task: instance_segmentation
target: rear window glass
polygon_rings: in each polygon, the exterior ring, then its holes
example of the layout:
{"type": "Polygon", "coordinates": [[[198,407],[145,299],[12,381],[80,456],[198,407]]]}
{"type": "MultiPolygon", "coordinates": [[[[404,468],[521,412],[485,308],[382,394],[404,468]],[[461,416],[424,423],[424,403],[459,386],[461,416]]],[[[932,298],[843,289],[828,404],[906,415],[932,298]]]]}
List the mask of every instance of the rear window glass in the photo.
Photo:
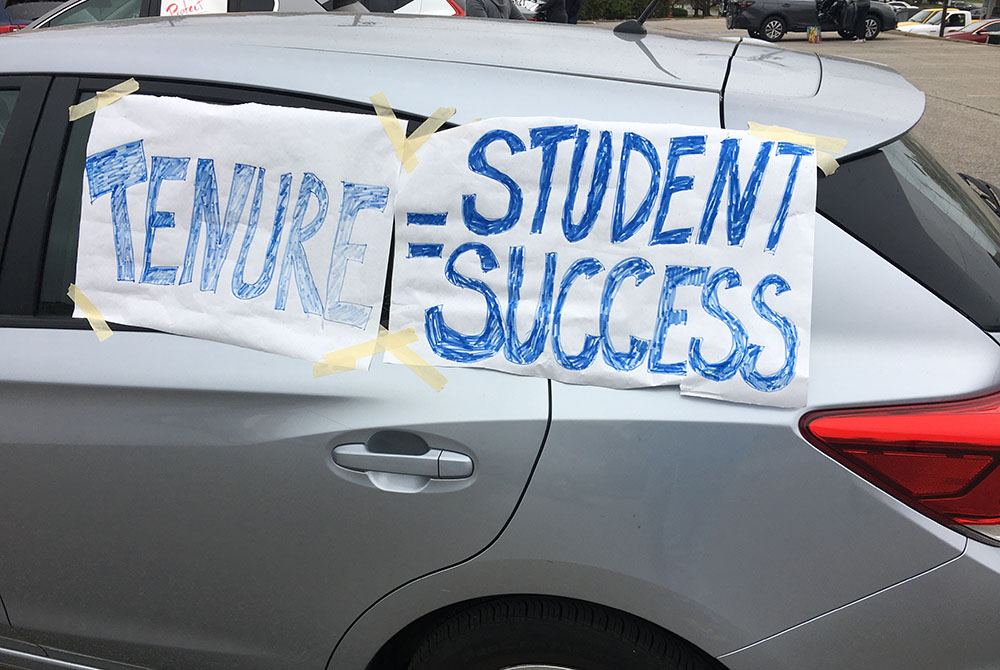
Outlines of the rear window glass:
{"type": "Polygon", "coordinates": [[[946,170],[911,136],[905,136],[869,155],[845,163],[830,177],[819,180],[817,210],[857,237],[987,330],[1000,330],[1000,218],[962,179],[946,170]]]}

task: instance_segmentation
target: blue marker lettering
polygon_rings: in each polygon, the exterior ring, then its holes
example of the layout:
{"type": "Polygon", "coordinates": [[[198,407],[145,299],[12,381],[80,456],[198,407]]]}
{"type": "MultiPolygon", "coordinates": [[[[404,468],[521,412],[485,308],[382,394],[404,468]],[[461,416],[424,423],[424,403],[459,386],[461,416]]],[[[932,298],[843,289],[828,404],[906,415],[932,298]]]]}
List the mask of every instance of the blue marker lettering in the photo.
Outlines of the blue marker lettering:
{"type": "Polygon", "coordinates": [[[126,188],[147,181],[147,171],[142,139],[134,142],[122,145],[88,156],[85,163],[91,202],[110,192],[110,202],[118,281],[135,281],[134,268],[134,256],[126,196],[126,188]]]}
{"type": "Polygon", "coordinates": [[[244,278],[248,254],[258,223],[262,204],[265,169],[259,168],[256,186],[247,227],[233,274],[231,286],[233,295],[239,299],[246,300],[257,298],[265,292],[269,286],[273,275],[278,248],[286,217],[292,182],[292,173],[281,174],[273,227],[266,250],[262,269],[257,279],[251,284],[246,283],[244,278]]]}
{"type": "Polygon", "coordinates": [[[649,341],[630,335],[630,350],[626,353],[616,351],[611,338],[610,325],[610,314],[614,300],[625,277],[633,277],[637,287],[646,279],[654,274],[653,266],[643,258],[630,257],[615,265],[606,278],[600,305],[600,326],[602,355],[606,363],[615,370],[628,371],[637,368],[649,349],[649,341]]]}
{"type": "Polygon", "coordinates": [[[560,125],[534,128],[530,129],[531,149],[542,148],[542,164],[539,176],[539,197],[531,227],[531,233],[541,233],[551,191],[553,170],[557,156],[558,144],[563,141],[574,138],[579,127],[575,125],[560,125]]]}
{"type": "Polygon", "coordinates": [[[161,184],[165,180],[185,180],[190,158],[152,156],[147,197],[143,271],[139,282],[160,285],[173,285],[176,278],[177,266],[152,266],[150,261],[156,228],[175,228],[175,217],[173,212],[158,211],[156,208],[161,184]]]}
{"type": "Polygon", "coordinates": [[[438,355],[448,360],[465,363],[477,361],[494,355],[504,344],[504,333],[500,307],[495,294],[484,282],[461,275],[455,269],[456,260],[463,254],[472,250],[479,256],[481,269],[486,273],[499,268],[498,260],[490,248],[481,243],[471,242],[460,245],[450,256],[445,267],[445,277],[452,285],[477,291],[485,298],[487,310],[486,321],[482,332],[472,335],[462,334],[448,326],[444,321],[441,304],[425,310],[425,331],[429,346],[438,355]]]}
{"type": "Polygon", "coordinates": [[[580,128],[577,134],[568,185],[568,189],[564,205],[562,223],[565,238],[570,242],[576,242],[587,237],[594,225],[603,203],[607,188],[612,162],[612,139],[610,131],[601,131],[595,159],[590,188],[586,201],[584,213],[579,223],[573,224],[573,214],[585,152],[589,141],[590,131],[580,128]]]}
{"type": "Polygon", "coordinates": [[[356,218],[361,210],[372,209],[383,212],[388,201],[389,187],[383,186],[343,182],[343,196],[339,220],[336,228],[328,275],[324,319],[358,328],[366,327],[373,306],[339,300],[346,276],[348,262],[363,263],[367,245],[350,242],[356,218]]]}
{"type": "Polygon", "coordinates": [[[312,237],[318,232],[325,220],[329,204],[328,192],[324,182],[313,173],[305,172],[292,217],[292,221],[279,274],[276,293],[275,310],[285,310],[289,280],[294,268],[296,287],[304,313],[322,315],[323,306],[309,266],[303,243],[312,237]],[[318,208],[314,217],[307,225],[303,223],[311,197],[317,200],[318,208]]]}
{"type": "Polygon", "coordinates": [[[618,185],[612,215],[612,243],[621,243],[632,237],[646,222],[652,210],[659,187],[661,167],[658,153],[652,143],[644,136],[627,131],[624,135],[618,178],[618,185]],[[633,215],[628,221],[624,221],[625,196],[628,170],[632,152],[638,152],[648,162],[651,172],[650,182],[646,194],[633,215]]]}
{"type": "Polygon", "coordinates": [[[687,310],[674,308],[677,287],[703,285],[709,276],[709,268],[702,266],[690,266],[668,265],[665,269],[664,280],[659,299],[657,320],[654,330],[648,362],[648,370],[653,373],[672,375],[685,375],[687,370],[685,361],[666,364],[661,361],[665,349],[667,332],[670,326],[687,324],[687,310]]]}
{"type": "Polygon", "coordinates": [[[741,322],[732,313],[721,306],[718,291],[719,286],[724,280],[728,289],[742,285],[740,276],[733,267],[724,267],[712,273],[705,284],[701,298],[702,307],[707,313],[723,322],[731,332],[732,344],[728,355],[717,363],[707,363],[702,354],[702,338],[696,336],[689,341],[689,360],[693,370],[707,379],[715,381],[722,381],[730,379],[739,371],[747,352],[748,339],[746,331],[741,322]]]}
{"type": "Polygon", "coordinates": [[[582,275],[589,279],[593,277],[605,268],[596,258],[585,257],[572,263],[566,272],[561,282],[553,313],[552,334],[553,355],[561,366],[569,370],[583,370],[591,365],[597,353],[599,346],[599,338],[591,334],[585,334],[584,343],[581,353],[574,355],[567,355],[562,347],[561,334],[561,320],[562,312],[569,290],[576,279],[582,275]]]}
{"type": "Polygon", "coordinates": [[[533,362],[541,355],[548,333],[548,325],[551,312],[557,256],[556,252],[547,252],[545,258],[545,270],[534,320],[529,337],[522,343],[518,336],[516,315],[520,300],[520,291],[523,280],[524,268],[524,246],[511,246],[509,254],[508,287],[508,298],[506,318],[505,356],[510,362],[525,365],[533,362]]]}
{"type": "Polygon", "coordinates": [[[739,156],[739,139],[729,138],[722,141],[721,153],[696,240],[697,244],[707,244],[719,209],[723,190],[728,181],[727,229],[728,245],[733,246],[741,246],[746,234],[746,229],[755,207],[760,186],[768,163],[773,142],[765,141],[761,145],[745,190],[741,194],[738,162],[739,156]]]}
{"type": "MultiPolygon", "coordinates": [[[[199,241],[202,221],[206,222],[206,261],[211,238],[220,236],[221,229],[217,180],[212,159],[199,158],[196,167],[193,204],[190,228],[179,284],[186,284],[192,282],[196,254],[199,241]]],[[[202,290],[207,290],[202,286],[202,290]]]]}
{"type": "Polygon", "coordinates": [[[464,223],[469,230],[477,235],[486,236],[505,232],[514,226],[520,218],[523,204],[523,195],[520,186],[509,176],[486,162],[486,148],[495,141],[502,141],[506,143],[512,155],[522,152],[526,150],[524,143],[516,134],[505,130],[495,129],[486,133],[474,144],[469,153],[468,160],[469,169],[473,172],[495,180],[505,186],[509,193],[509,203],[507,213],[496,219],[485,217],[476,210],[476,194],[466,194],[462,196],[463,215],[464,223]]]}
{"type": "Polygon", "coordinates": [[[814,154],[813,148],[782,142],[777,145],[776,155],[794,155],[795,157],[791,166],[782,199],[765,247],[766,251],[773,253],[780,239],[788,213],[790,203],[802,157],[814,154]]]}
{"type": "Polygon", "coordinates": [[[789,319],[773,311],[764,301],[764,292],[769,286],[774,286],[776,296],[791,290],[786,280],[779,275],[771,274],[763,278],[753,291],[752,303],[757,314],[777,328],[781,334],[785,345],[786,357],[783,366],[772,375],[764,375],[757,371],[757,361],[764,348],[759,345],[750,343],[746,358],[740,371],[741,375],[748,385],[757,390],[767,392],[777,391],[787,386],[794,377],[799,341],[796,327],[789,319]]]}
{"type": "Polygon", "coordinates": [[[234,169],[226,211],[222,228],[214,227],[211,219],[206,220],[206,244],[200,286],[200,290],[215,292],[222,267],[228,255],[236,229],[244,211],[255,172],[257,167],[236,162],[234,169]]]}
{"type": "Polygon", "coordinates": [[[649,243],[649,246],[667,244],[684,244],[689,242],[692,232],[692,227],[683,227],[664,231],[663,227],[671,205],[673,195],[682,191],[693,190],[695,177],[687,175],[676,176],[679,158],[688,155],[705,155],[707,135],[692,135],[671,138],[666,164],[667,166],[662,195],[655,219],[649,243]]]}

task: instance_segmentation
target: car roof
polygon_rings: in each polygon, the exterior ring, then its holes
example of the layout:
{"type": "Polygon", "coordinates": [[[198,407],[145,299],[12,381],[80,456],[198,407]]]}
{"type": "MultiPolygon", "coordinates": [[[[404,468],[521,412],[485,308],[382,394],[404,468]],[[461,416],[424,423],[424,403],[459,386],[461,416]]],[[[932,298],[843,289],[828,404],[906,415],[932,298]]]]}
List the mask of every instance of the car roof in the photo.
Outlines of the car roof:
{"type": "Polygon", "coordinates": [[[775,125],[775,119],[803,131],[849,139],[847,154],[893,139],[917,123],[923,109],[923,96],[891,70],[853,61],[823,58],[748,42],[649,35],[641,39],[583,26],[431,16],[253,13],[142,19],[25,31],[0,39],[0,72],[86,74],[180,79],[229,83],[335,97],[367,104],[369,96],[383,89],[396,109],[429,115],[438,105],[458,107],[457,123],[488,116],[562,115],[603,120],[682,122],[719,126],[721,110],[728,128],[746,128],[744,119],[775,125]],[[556,95],[559,103],[541,104],[556,95]]]}

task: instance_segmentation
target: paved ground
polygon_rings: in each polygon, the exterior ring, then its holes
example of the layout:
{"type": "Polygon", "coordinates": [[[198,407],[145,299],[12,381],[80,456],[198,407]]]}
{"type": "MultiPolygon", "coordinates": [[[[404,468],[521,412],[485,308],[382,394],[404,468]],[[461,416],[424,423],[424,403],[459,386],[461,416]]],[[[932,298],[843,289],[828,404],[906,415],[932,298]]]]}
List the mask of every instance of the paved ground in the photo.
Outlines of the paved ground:
{"type": "MultiPolygon", "coordinates": [[[[867,60],[889,65],[927,95],[926,112],[913,132],[947,166],[1000,185],[1000,46],[975,45],[944,39],[912,37],[894,31],[880,35],[876,40],[860,44],[841,39],[834,33],[824,34],[827,39],[818,44],[809,44],[804,33],[791,33],[776,45],[785,48],[867,60]]],[[[726,31],[723,18],[650,20],[646,24],[651,32],[666,34],[684,33],[710,37],[746,37],[746,31],[726,31]]],[[[601,22],[600,26],[613,27],[617,22],[601,22]]]]}

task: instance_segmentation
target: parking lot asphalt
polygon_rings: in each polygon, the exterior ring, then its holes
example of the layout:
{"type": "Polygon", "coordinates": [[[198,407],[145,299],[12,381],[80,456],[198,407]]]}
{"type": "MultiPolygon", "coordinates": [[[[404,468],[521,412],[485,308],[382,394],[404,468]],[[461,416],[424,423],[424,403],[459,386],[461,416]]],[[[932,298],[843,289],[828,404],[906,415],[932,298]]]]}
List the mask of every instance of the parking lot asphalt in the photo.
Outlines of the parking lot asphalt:
{"type": "MultiPolygon", "coordinates": [[[[776,47],[865,60],[888,65],[926,94],[926,111],[913,132],[947,167],[1000,185],[1000,46],[977,45],[945,39],[910,36],[894,31],[880,34],[875,40],[859,44],[842,39],[833,32],[823,34],[824,40],[819,44],[808,43],[805,33],[789,33],[776,47]]],[[[649,20],[646,24],[649,32],[667,35],[678,34],[720,38],[747,37],[745,31],[727,30],[722,18],[649,20]]],[[[611,28],[618,22],[599,22],[599,26],[611,28]]]]}

